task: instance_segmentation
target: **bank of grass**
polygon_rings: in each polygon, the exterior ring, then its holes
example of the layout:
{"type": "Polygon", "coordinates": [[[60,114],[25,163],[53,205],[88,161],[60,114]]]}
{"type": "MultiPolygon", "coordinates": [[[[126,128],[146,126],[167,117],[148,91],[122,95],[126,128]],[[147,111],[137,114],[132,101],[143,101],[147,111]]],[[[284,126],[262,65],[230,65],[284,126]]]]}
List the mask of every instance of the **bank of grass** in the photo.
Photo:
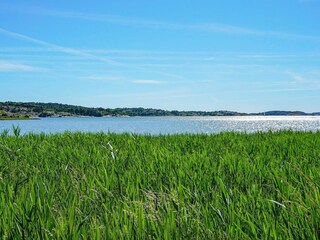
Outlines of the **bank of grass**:
{"type": "Polygon", "coordinates": [[[0,116],[0,121],[3,120],[33,120],[36,118],[31,118],[28,116],[0,116]]]}
{"type": "Polygon", "coordinates": [[[250,134],[230,133],[223,133],[215,135],[191,135],[187,134],[155,136],[146,135],[116,134],[67,133],[50,135],[40,134],[30,134],[19,137],[19,129],[14,129],[15,136],[10,136],[7,132],[3,132],[0,138],[0,239],[7,239],[317,239],[320,235],[320,132],[312,133],[286,131],[250,134]]]}

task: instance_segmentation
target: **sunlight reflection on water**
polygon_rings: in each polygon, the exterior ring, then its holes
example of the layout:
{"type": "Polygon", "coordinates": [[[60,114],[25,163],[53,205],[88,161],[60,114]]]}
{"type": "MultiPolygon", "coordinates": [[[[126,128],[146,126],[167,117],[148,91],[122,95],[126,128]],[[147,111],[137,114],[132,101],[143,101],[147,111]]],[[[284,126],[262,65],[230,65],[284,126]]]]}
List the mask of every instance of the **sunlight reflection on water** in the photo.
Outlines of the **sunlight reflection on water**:
{"type": "Polygon", "coordinates": [[[99,132],[113,132],[120,133],[124,132],[139,133],[161,134],[184,133],[217,133],[227,131],[248,132],[267,131],[271,130],[275,131],[285,129],[291,129],[297,131],[320,131],[320,116],[233,116],[231,117],[130,117],[105,117],[101,118],[81,117],[59,118],[43,118],[39,120],[27,121],[16,120],[12,121],[0,121],[0,129],[1,133],[5,129],[12,129],[13,125],[20,127],[22,133],[32,132],[37,133],[43,132],[48,133],[54,133],[68,131],[99,132]]]}

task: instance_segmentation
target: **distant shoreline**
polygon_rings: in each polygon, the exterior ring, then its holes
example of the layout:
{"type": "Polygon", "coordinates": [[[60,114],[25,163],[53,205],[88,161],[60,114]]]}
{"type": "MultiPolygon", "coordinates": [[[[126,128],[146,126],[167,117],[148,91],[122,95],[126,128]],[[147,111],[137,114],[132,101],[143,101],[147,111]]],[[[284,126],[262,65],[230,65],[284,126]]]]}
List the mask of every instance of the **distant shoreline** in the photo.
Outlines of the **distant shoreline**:
{"type": "Polygon", "coordinates": [[[72,105],[56,103],[21,102],[0,102],[0,120],[34,120],[38,118],[53,117],[59,118],[60,117],[133,117],[138,116],[142,117],[147,116],[151,117],[152,116],[158,117],[163,116],[320,116],[320,112],[307,113],[302,111],[285,111],[277,110],[255,113],[244,113],[226,110],[210,111],[188,111],[166,110],[140,107],[136,108],[113,108],[115,109],[107,108],[95,108],[72,105]]]}
{"type": "Polygon", "coordinates": [[[17,117],[14,117],[10,118],[0,118],[0,121],[4,121],[17,120],[39,120],[41,119],[37,117],[29,118],[24,117],[22,118],[17,117]]]}

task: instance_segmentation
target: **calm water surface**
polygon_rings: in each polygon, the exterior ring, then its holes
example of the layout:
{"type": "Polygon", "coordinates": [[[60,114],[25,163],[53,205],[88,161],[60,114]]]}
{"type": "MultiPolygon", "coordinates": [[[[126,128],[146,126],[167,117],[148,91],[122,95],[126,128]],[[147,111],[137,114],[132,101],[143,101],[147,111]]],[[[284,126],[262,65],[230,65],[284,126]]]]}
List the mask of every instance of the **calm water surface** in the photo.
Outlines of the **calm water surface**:
{"type": "Polygon", "coordinates": [[[67,131],[100,132],[113,132],[120,133],[124,132],[139,133],[161,134],[184,133],[217,133],[225,131],[250,132],[274,130],[289,129],[300,131],[320,131],[320,116],[251,116],[247,117],[239,116],[234,117],[105,117],[101,118],[81,117],[59,118],[42,118],[39,120],[29,120],[23,121],[19,120],[7,121],[0,121],[0,133],[5,129],[12,129],[12,126],[20,126],[22,134],[30,132],[38,133],[42,132],[47,133],[55,133],[67,131]]]}

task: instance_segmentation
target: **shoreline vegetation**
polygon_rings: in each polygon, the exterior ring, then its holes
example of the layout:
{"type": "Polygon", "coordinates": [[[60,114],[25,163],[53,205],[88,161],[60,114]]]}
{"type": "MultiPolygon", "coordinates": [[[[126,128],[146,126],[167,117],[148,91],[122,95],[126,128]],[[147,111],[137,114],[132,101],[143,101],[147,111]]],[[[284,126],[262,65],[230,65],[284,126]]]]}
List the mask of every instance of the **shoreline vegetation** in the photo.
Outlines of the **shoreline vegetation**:
{"type": "Polygon", "coordinates": [[[0,117],[0,120],[35,120],[40,118],[37,117],[23,116],[17,115],[19,116],[4,116],[0,117]]]}
{"type": "Polygon", "coordinates": [[[320,116],[320,112],[308,113],[300,111],[270,111],[259,113],[243,113],[223,110],[219,111],[179,111],[173,110],[171,111],[158,109],[144,108],[94,108],[71,105],[55,103],[22,102],[0,102],[0,120],[19,120],[36,119],[46,117],[61,117],[84,116],[98,117],[123,116],[133,117],[136,116],[306,116],[304,115],[313,116],[320,116]]]}
{"type": "Polygon", "coordinates": [[[32,134],[20,135],[20,129],[15,127],[12,134],[8,131],[0,132],[0,236],[4,239],[313,239],[319,235],[320,217],[320,133],[284,131],[248,134],[229,132],[214,134],[178,134],[157,136],[133,134],[93,133],[32,134]]]}

